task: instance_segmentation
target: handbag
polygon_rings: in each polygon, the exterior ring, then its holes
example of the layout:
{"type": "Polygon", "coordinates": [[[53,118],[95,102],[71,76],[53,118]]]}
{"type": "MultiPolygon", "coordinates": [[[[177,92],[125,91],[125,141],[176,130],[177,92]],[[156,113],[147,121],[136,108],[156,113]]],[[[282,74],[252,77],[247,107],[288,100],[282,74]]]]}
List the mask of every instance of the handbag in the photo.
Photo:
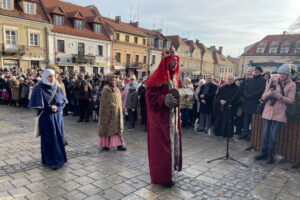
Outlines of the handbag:
{"type": "MultiPolygon", "coordinates": [[[[41,116],[44,112],[44,110],[36,117],[35,118],[35,124],[33,133],[35,138],[39,137],[40,135],[39,124],[39,120],[41,116]]],[[[57,91],[57,87],[58,87],[56,83],[56,86],[52,94],[52,95],[49,100],[48,103],[50,105],[55,96],[57,91]]]]}
{"type": "Polygon", "coordinates": [[[263,100],[265,101],[261,101],[258,105],[256,110],[256,114],[261,115],[262,115],[263,112],[266,104],[267,100],[263,100]]]}
{"type": "MultiPolygon", "coordinates": [[[[300,114],[300,110],[299,108],[295,103],[295,102],[292,104],[287,104],[286,107],[287,105],[286,110],[286,116],[288,121],[293,121],[293,119],[294,119],[300,114]]],[[[280,86],[281,90],[283,96],[285,96],[284,91],[284,87],[280,82],[280,86]]]]}

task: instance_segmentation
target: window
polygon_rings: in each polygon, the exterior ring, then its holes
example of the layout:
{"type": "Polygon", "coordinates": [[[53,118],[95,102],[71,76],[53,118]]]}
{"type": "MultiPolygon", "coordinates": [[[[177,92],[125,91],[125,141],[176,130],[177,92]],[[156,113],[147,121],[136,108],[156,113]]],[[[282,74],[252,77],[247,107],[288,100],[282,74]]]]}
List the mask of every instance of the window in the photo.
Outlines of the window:
{"type": "Polygon", "coordinates": [[[154,46],[154,38],[150,38],[149,44],[150,46],[154,46]]]}
{"type": "Polygon", "coordinates": [[[269,53],[273,53],[271,54],[277,53],[277,48],[270,48],[269,53]]]}
{"type": "Polygon", "coordinates": [[[159,47],[163,47],[163,40],[159,40],[159,47]]]}
{"type": "Polygon", "coordinates": [[[12,9],[12,7],[11,2],[13,1],[9,0],[2,0],[2,8],[5,9],[12,9]]]}
{"type": "Polygon", "coordinates": [[[163,42],[163,48],[168,48],[168,42],[169,41],[165,40],[163,42]]]}
{"type": "Polygon", "coordinates": [[[26,13],[30,14],[34,14],[34,4],[32,3],[27,2],[26,5],[26,13]]]}
{"type": "Polygon", "coordinates": [[[55,15],[54,17],[55,19],[55,25],[59,26],[63,26],[64,24],[64,20],[63,16],[59,15],[55,15]]]}
{"type": "Polygon", "coordinates": [[[264,53],[264,48],[257,48],[257,53],[264,53]]]}
{"type": "Polygon", "coordinates": [[[65,41],[63,40],[57,40],[57,51],[60,52],[65,52],[65,41]]]}
{"type": "Polygon", "coordinates": [[[121,62],[121,53],[116,53],[115,55],[115,59],[117,62],[121,62]]]}
{"type": "Polygon", "coordinates": [[[85,55],[85,44],[83,43],[78,43],[78,55],[85,55]]]}
{"type": "Polygon", "coordinates": [[[120,40],[120,34],[118,33],[116,33],[116,40],[120,40]]]}
{"type": "Polygon", "coordinates": [[[39,39],[38,34],[30,33],[30,45],[33,46],[39,46],[38,37],[39,39]]]}
{"type": "Polygon", "coordinates": [[[134,43],[137,44],[138,44],[138,37],[134,37],[134,43]]]}
{"type": "Polygon", "coordinates": [[[139,55],[136,55],[135,60],[136,63],[140,62],[139,61],[139,55]]]}
{"type": "Polygon", "coordinates": [[[281,53],[288,53],[289,52],[289,48],[281,48],[280,54],[281,53]]]}
{"type": "Polygon", "coordinates": [[[97,33],[101,33],[101,25],[100,24],[96,24],[95,22],[94,27],[94,32],[97,33]]]}
{"type": "Polygon", "coordinates": [[[126,65],[129,66],[130,64],[130,56],[131,58],[130,54],[126,54],[126,65]]]}
{"type": "Polygon", "coordinates": [[[143,45],[146,45],[146,39],[143,39],[143,45]]]}
{"type": "Polygon", "coordinates": [[[15,45],[17,44],[17,35],[16,31],[7,30],[6,33],[6,44],[15,45]]]}
{"type": "Polygon", "coordinates": [[[300,53],[300,47],[296,48],[295,49],[295,53],[300,53]]]}
{"type": "Polygon", "coordinates": [[[83,30],[83,20],[80,20],[76,19],[75,22],[75,27],[74,25],[75,29],[77,29],[83,30]]]}
{"type": "Polygon", "coordinates": [[[144,56],[143,61],[144,64],[148,63],[147,62],[147,56],[144,56]]]}
{"type": "Polygon", "coordinates": [[[154,55],[152,55],[152,64],[154,65],[156,62],[156,56],[154,55]]]}
{"type": "Polygon", "coordinates": [[[103,46],[99,45],[98,46],[98,55],[103,56],[103,46]]]}
{"type": "Polygon", "coordinates": [[[128,42],[129,42],[129,35],[126,35],[125,37],[125,41],[128,42]]]}

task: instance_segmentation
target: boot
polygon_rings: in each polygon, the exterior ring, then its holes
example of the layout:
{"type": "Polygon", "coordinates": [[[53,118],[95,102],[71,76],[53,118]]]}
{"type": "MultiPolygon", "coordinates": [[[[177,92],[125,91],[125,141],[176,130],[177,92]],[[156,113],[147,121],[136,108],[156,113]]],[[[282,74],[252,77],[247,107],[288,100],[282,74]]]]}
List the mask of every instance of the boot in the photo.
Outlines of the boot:
{"type": "Polygon", "coordinates": [[[268,153],[268,157],[267,164],[274,164],[275,162],[274,156],[273,153],[274,155],[274,150],[269,150],[268,153]]]}
{"type": "Polygon", "coordinates": [[[264,160],[268,159],[268,150],[266,149],[262,149],[261,153],[255,156],[255,160],[264,160]]]}

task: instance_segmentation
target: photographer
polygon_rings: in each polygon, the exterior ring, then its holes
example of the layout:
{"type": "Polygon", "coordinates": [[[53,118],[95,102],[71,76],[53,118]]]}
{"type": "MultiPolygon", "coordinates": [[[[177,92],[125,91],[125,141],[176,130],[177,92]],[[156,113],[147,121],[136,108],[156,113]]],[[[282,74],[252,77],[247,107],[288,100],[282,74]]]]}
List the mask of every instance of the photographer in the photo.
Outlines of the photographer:
{"type": "Polygon", "coordinates": [[[275,151],[276,147],[277,137],[283,124],[287,122],[287,118],[286,114],[287,104],[291,104],[294,102],[296,90],[296,85],[291,80],[291,69],[289,64],[283,64],[278,70],[279,77],[272,81],[266,88],[262,98],[263,101],[267,101],[262,115],[263,121],[263,137],[261,153],[254,158],[257,160],[261,160],[268,159],[266,163],[271,164],[275,163],[273,155],[275,151]]]}

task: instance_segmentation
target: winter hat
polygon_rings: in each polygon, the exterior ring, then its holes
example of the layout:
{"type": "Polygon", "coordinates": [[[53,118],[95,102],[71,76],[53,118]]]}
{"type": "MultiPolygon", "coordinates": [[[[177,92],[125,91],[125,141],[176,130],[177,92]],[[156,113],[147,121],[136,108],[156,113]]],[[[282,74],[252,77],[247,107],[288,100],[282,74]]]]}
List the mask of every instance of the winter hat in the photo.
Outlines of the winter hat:
{"type": "Polygon", "coordinates": [[[280,66],[278,70],[279,75],[281,73],[282,74],[286,74],[290,75],[291,73],[291,69],[290,64],[284,64],[280,66]]]}
{"type": "Polygon", "coordinates": [[[256,65],[255,70],[257,70],[261,72],[263,72],[263,71],[262,67],[258,66],[257,67],[256,65]]]}

